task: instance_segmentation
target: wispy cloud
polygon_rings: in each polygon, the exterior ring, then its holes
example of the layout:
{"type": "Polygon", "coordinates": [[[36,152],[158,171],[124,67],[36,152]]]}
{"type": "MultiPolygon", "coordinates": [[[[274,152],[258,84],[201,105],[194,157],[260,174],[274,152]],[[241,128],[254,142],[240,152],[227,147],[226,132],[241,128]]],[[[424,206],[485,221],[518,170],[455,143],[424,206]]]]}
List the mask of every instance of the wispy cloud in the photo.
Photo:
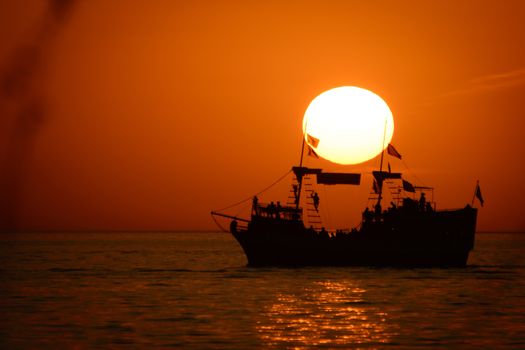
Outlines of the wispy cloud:
{"type": "Polygon", "coordinates": [[[462,87],[444,94],[438,97],[444,98],[460,95],[469,95],[487,92],[495,90],[499,90],[521,85],[525,85],[525,68],[521,68],[501,73],[490,74],[474,78],[462,87]]]}
{"type": "Polygon", "coordinates": [[[502,73],[483,76],[472,80],[472,88],[483,89],[496,89],[509,87],[517,85],[525,84],[525,68],[521,68],[519,69],[502,73]]]}

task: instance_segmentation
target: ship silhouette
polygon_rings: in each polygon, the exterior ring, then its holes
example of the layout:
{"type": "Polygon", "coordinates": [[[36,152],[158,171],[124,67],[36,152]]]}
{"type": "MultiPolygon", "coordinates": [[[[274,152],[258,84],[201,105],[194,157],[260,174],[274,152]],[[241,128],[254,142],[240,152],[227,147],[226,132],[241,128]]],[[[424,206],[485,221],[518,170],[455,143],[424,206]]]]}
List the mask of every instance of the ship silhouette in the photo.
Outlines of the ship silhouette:
{"type": "MultiPolygon", "coordinates": [[[[250,218],[244,218],[217,211],[210,212],[214,218],[221,217],[230,220],[230,231],[244,251],[250,266],[323,266],[462,267],[466,266],[469,254],[474,246],[477,215],[477,209],[473,207],[474,201],[460,209],[436,210],[436,205],[424,195],[434,191],[431,187],[414,186],[403,178],[402,174],[389,171],[383,171],[384,149],[381,154],[380,170],[372,172],[373,182],[374,205],[364,209],[359,227],[348,229],[338,229],[329,233],[322,225],[319,213],[319,197],[312,187],[313,182],[317,185],[361,185],[361,174],[325,172],[321,169],[302,166],[305,145],[304,137],[300,165],[292,167],[294,177],[290,193],[291,203],[282,205],[278,202],[260,203],[257,196],[253,197],[250,218]],[[386,184],[398,194],[388,207],[383,208],[384,188],[386,184]],[[305,205],[301,207],[301,198],[305,205]]],[[[390,155],[402,158],[390,143],[386,149],[390,155]]],[[[482,203],[479,182],[474,193],[482,203]]],[[[310,154],[312,147],[307,144],[307,148],[310,154]]]]}

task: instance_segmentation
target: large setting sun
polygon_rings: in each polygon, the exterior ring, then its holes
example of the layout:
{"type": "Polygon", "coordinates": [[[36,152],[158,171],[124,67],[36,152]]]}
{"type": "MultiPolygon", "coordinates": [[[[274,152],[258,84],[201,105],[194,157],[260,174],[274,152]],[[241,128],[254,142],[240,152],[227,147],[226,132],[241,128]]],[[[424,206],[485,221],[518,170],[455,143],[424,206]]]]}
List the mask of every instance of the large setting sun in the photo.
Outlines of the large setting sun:
{"type": "Polygon", "coordinates": [[[379,154],[388,144],[392,138],[394,129],[393,116],[388,106],[382,98],[368,90],[352,86],[343,86],[326,91],[316,97],[310,104],[305,113],[303,121],[303,129],[306,141],[315,151],[318,155],[332,162],[342,164],[358,164],[373,158],[379,154]]]}

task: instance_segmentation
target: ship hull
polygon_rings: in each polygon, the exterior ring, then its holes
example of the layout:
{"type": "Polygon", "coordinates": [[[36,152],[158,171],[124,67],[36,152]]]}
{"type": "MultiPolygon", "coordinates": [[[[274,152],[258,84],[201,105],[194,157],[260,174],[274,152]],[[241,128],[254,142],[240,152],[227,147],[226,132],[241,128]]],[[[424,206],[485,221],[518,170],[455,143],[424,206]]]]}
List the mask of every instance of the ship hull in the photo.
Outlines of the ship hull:
{"type": "Polygon", "coordinates": [[[345,233],[341,232],[331,235],[307,229],[301,221],[295,221],[253,217],[246,230],[236,230],[232,233],[242,248],[247,258],[249,266],[372,266],[429,267],[461,267],[466,266],[469,254],[474,245],[477,210],[468,206],[461,210],[443,211],[414,215],[406,215],[400,214],[377,221],[363,223],[360,229],[345,233]]]}

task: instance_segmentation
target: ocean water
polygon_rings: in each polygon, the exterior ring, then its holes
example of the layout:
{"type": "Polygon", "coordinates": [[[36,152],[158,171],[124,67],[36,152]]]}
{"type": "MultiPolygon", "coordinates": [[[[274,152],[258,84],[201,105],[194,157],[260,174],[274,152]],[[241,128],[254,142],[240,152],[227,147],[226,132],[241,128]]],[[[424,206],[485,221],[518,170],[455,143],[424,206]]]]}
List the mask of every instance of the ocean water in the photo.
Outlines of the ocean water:
{"type": "Polygon", "coordinates": [[[177,348],[191,349],[326,348],[402,349],[411,348],[512,349],[525,348],[525,234],[478,234],[475,250],[471,255],[468,268],[451,269],[332,268],[264,269],[248,268],[242,251],[230,235],[223,233],[37,233],[0,236],[0,349],[177,348]]]}

